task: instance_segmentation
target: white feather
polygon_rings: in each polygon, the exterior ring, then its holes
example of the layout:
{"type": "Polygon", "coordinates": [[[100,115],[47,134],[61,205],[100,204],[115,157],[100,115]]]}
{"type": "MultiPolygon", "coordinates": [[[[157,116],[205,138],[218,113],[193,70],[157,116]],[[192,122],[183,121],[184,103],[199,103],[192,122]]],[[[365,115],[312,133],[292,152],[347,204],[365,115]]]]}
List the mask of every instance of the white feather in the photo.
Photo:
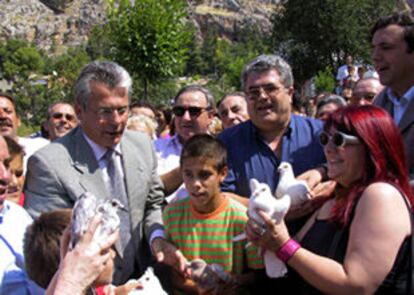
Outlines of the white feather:
{"type": "Polygon", "coordinates": [[[138,282],[142,285],[142,289],[137,289],[133,290],[128,293],[130,295],[156,295],[154,294],[161,295],[168,295],[163,289],[159,280],[157,276],[155,275],[152,267],[148,267],[144,274],[138,279],[138,282]]]}
{"type": "MultiPolygon", "coordinates": [[[[284,217],[290,208],[290,199],[288,195],[285,195],[278,199],[273,196],[268,185],[264,183],[260,183],[255,179],[250,179],[250,187],[252,194],[249,201],[249,215],[255,220],[260,223],[265,223],[257,213],[257,209],[260,209],[264,211],[278,224],[284,217]]],[[[273,252],[266,250],[264,253],[264,259],[267,275],[272,278],[276,278],[284,276],[287,271],[285,264],[277,258],[273,252]]]]}
{"type": "Polygon", "coordinates": [[[94,240],[99,242],[105,239],[119,227],[120,221],[117,210],[124,207],[117,199],[107,200],[103,202],[99,202],[95,195],[89,192],[86,192],[80,196],[75,203],[72,213],[71,242],[70,243],[72,249],[87,230],[92,219],[97,213],[101,213],[101,222],[94,234],[94,240]]]}
{"type": "Polygon", "coordinates": [[[276,198],[281,198],[286,194],[290,196],[291,202],[291,207],[298,207],[304,202],[310,199],[309,188],[306,182],[302,180],[296,180],[295,176],[294,176],[292,167],[290,163],[286,162],[283,162],[279,165],[278,170],[280,174],[279,183],[277,187],[275,192],[276,198]]]}

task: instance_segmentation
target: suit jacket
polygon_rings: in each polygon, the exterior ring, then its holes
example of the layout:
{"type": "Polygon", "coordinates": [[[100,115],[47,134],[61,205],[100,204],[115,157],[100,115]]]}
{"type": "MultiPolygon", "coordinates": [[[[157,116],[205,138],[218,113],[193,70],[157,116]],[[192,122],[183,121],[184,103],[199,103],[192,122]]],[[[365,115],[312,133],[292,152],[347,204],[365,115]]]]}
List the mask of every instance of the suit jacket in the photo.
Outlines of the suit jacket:
{"type": "MultiPolygon", "coordinates": [[[[79,126],[64,137],[54,142],[35,153],[29,160],[25,188],[26,202],[25,206],[29,213],[35,218],[42,212],[48,211],[59,208],[71,208],[78,197],[87,190],[99,198],[109,198],[98,163],[90,146],[86,141],[79,126]]],[[[150,257],[147,241],[154,230],[163,228],[162,224],[161,205],[163,201],[162,185],[157,172],[157,162],[151,139],[145,135],[137,132],[125,130],[121,142],[121,147],[127,194],[129,201],[129,211],[131,223],[131,242],[138,251],[136,257],[123,257],[118,244],[116,249],[121,259],[115,259],[115,265],[114,284],[124,283],[133,273],[122,271],[122,265],[126,263],[135,263],[138,267],[134,272],[140,272],[146,267],[150,257]]]]}
{"type": "MultiPolygon", "coordinates": [[[[414,152],[413,148],[414,144],[414,99],[410,101],[410,102],[398,125],[400,131],[403,138],[405,149],[406,160],[409,172],[409,175],[412,185],[414,181],[414,152]]],[[[393,105],[391,101],[388,97],[387,92],[388,86],[376,97],[373,103],[375,105],[384,108],[393,118],[393,105]]]]}

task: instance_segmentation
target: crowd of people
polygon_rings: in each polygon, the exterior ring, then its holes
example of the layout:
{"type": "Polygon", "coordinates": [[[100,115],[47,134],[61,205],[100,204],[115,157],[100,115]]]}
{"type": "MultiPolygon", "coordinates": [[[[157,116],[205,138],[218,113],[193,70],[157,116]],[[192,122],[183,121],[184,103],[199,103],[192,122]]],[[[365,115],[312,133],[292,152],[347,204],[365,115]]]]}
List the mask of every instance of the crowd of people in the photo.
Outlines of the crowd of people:
{"type": "Polygon", "coordinates": [[[260,55],[246,64],[241,75],[242,91],[225,94],[217,103],[211,92],[203,85],[188,85],[179,90],[169,106],[155,107],[146,101],[132,101],[132,78],[123,67],[111,61],[94,61],[84,67],[75,83],[73,104],[61,101],[51,104],[41,131],[26,138],[16,135],[20,123],[14,98],[5,92],[0,95],[0,294],[127,294],[135,289],[145,289],[145,283],[136,281],[151,265],[167,294],[414,294],[412,245],[414,167],[414,13],[399,12],[380,18],[371,31],[372,61],[378,76],[368,75],[354,65],[351,56],[347,56],[345,65],[338,69],[336,93],[321,93],[309,99],[305,108],[296,102],[303,100],[294,89],[294,79],[290,65],[279,55],[260,55]],[[295,177],[307,183],[309,200],[291,209],[283,220],[275,220],[266,211],[258,210],[259,220],[247,214],[251,192],[250,180],[255,179],[275,193],[280,181],[279,165],[283,162],[291,163],[295,177]],[[76,244],[70,244],[73,206],[86,191],[103,200],[116,199],[125,210],[119,210],[119,228],[109,233],[104,241],[97,241],[95,233],[105,218],[101,213],[94,216],[76,244]],[[194,276],[192,266],[196,259],[202,259],[209,265],[219,265],[217,280],[201,280],[194,276]],[[269,251],[287,266],[287,275],[271,279],[265,271],[268,262],[262,254],[269,251]],[[246,239],[233,239],[245,233],[246,239]]]}

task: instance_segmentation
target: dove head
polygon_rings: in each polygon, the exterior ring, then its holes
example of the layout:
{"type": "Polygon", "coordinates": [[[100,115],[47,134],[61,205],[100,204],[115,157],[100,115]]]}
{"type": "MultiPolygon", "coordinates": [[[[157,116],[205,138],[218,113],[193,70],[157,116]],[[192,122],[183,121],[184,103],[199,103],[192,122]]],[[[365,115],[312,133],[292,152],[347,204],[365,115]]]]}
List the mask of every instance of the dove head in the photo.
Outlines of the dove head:
{"type": "Polygon", "coordinates": [[[110,204],[113,208],[126,210],[124,205],[118,200],[116,199],[112,199],[110,202],[110,204]]]}
{"type": "Polygon", "coordinates": [[[270,188],[265,184],[260,182],[253,178],[253,179],[250,180],[250,186],[251,194],[250,198],[253,199],[257,198],[259,196],[268,191],[270,194],[270,188]]]}
{"type": "Polygon", "coordinates": [[[190,270],[191,269],[192,276],[196,277],[200,277],[202,273],[207,265],[207,264],[204,260],[200,259],[193,259],[189,265],[190,270]]]}
{"type": "Polygon", "coordinates": [[[286,162],[281,162],[281,163],[278,167],[278,172],[282,174],[286,173],[287,172],[292,171],[292,168],[290,163],[286,162]]]}
{"type": "Polygon", "coordinates": [[[139,290],[132,291],[128,294],[158,294],[160,295],[167,294],[163,289],[161,284],[157,276],[155,275],[152,267],[148,267],[144,274],[138,279],[138,282],[142,285],[143,289],[139,290]]]}

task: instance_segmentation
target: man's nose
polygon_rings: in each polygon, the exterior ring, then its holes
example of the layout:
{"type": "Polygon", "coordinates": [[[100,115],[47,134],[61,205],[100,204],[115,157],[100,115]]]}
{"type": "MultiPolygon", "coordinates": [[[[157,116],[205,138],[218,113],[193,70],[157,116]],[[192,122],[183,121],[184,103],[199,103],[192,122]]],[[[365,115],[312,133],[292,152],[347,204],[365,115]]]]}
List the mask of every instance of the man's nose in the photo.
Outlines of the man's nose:
{"type": "Polygon", "coordinates": [[[9,168],[5,166],[3,162],[1,162],[0,167],[0,182],[3,182],[3,185],[8,185],[11,175],[10,177],[10,172],[9,168]]]}
{"type": "Polygon", "coordinates": [[[230,111],[228,113],[228,119],[233,119],[237,116],[236,115],[234,112],[230,111]]]}
{"type": "Polygon", "coordinates": [[[376,48],[372,48],[371,57],[372,61],[379,61],[381,58],[380,50],[376,48]]]}
{"type": "Polygon", "coordinates": [[[111,118],[112,122],[117,123],[115,124],[120,124],[122,122],[123,114],[121,114],[116,110],[115,109],[112,113],[111,118]]]}
{"type": "Polygon", "coordinates": [[[186,109],[182,117],[184,120],[190,121],[192,119],[190,115],[188,108],[187,111],[186,109]]]}

